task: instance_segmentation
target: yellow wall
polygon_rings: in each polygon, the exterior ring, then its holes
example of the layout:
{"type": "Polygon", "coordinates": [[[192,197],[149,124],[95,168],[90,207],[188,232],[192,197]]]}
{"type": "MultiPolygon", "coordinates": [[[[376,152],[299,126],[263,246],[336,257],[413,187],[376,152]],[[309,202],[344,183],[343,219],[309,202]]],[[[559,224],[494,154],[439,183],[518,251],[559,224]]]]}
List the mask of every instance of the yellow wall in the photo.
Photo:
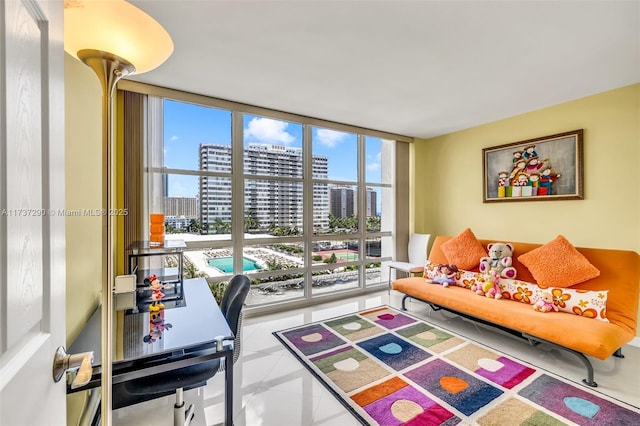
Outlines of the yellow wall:
{"type": "Polygon", "coordinates": [[[576,246],[623,249],[640,251],[640,83],[439,137],[425,140],[417,139],[412,151],[414,178],[412,182],[412,195],[414,208],[415,232],[454,235],[469,226],[479,238],[545,243],[561,233],[576,246]],[[584,128],[584,200],[489,203],[482,203],[482,148],[574,130],[584,128]]]}
{"type": "Polygon", "coordinates": [[[576,246],[621,249],[640,251],[640,84],[625,87],[431,139],[417,140],[412,146],[412,165],[414,172],[411,192],[415,232],[455,235],[467,227],[471,228],[478,238],[544,243],[561,233],[576,246]],[[482,148],[574,130],[584,128],[584,200],[489,203],[482,203],[482,148]]]}
{"type": "MultiPolygon", "coordinates": [[[[98,209],[102,206],[101,193],[101,145],[101,90],[99,81],[91,69],[69,55],[65,53],[65,127],[66,149],[65,153],[66,169],[66,210],[98,209]]],[[[86,321],[98,305],[100,299],[102,258],[102,242],[101,238],[102,218],[98,216],[66,216],[66,262],[67,266],[66,309],[67,348],[79,334],[86,321]]],[[[76,424],[84,392],[68,397],[68,424],[76,424]]]]}

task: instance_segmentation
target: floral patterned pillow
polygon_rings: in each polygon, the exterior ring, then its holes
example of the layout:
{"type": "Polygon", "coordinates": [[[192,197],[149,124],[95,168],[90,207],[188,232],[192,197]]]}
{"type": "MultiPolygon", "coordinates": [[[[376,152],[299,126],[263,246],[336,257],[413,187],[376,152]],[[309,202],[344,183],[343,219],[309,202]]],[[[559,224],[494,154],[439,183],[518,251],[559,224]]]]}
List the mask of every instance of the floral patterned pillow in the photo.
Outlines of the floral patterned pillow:
{"type": "Polygon", "coordinates": [[[499,282],[499,287],[501,287],[503,299],[516,301],[527,304],[535,304],[540,297],[542,290],[535,284],[514,279],[501,278],[499,282]]]}
{"type": "MultiPolygon", "coordinates": [[[[554,304],[558,307],[559,311],[599,320],[605,322],[610,322],[606,317],[606,302],[609,290],[600,290],[596,291],[572,289],[555,287],[541,287],[536,284],[515,279],[500,278],[499,285],[502,292],[503,299],[533,305],[541,298],[543,292],[549,292],[553,295],[554,304]]],[[[456,285],[468,289],[479,280],[484,280],[481,273],[464,270],[460,270],[456,275],[456,285]]],[[[437,264],[427,261],[423,276],[427,279],[433,279],[437,274],[437,264]]]]}
{"type": "Polygon", "coordinates": [[[540,299],[543,292],[548,292],[552,294],[554,302],[560,311],[595,319],[605,322],[610,322],[606,317],[606,302],[608,294],[608,290],[600,290],[596,291],[551,287],[545,288],[529,282],[502,278],[499,283],[502,291],[503,298],[507,300],[512,300],[533,305],[540,299]]]}
{"type": "Polygon", "coordinates": [[[424,279],[433,279],[437,274],[437,268],[438,264],[430,262],[428,259],[425,264],[423,275],[424,279]]]}
{"type": "Polygon", "coordinates": [[[566,312],[582,316],[586,318],[591,318],[605,322],[609,322],[606,316],[606,302],[608,294],[608,290],[602,290],[594,291],[563,288],[552,287],[546,290],[551,292],[553,296],[554,304],[558,307],[561,312],[566,312]]]}

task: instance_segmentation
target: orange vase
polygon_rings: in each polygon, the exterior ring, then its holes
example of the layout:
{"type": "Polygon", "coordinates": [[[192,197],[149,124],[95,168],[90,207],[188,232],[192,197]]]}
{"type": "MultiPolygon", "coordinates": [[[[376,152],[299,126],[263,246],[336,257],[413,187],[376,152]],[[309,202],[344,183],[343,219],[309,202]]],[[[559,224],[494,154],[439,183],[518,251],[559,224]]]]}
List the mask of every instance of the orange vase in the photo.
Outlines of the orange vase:
{"type": "Polygon", "coordinates": [[[150,216],[150,228],[149,226],[150,234],[149,240],[151,245],[164,245],[165,235],[165,228],[164,223],[165,219],[165,215],[160,213],[151,213],[150,216]]]}

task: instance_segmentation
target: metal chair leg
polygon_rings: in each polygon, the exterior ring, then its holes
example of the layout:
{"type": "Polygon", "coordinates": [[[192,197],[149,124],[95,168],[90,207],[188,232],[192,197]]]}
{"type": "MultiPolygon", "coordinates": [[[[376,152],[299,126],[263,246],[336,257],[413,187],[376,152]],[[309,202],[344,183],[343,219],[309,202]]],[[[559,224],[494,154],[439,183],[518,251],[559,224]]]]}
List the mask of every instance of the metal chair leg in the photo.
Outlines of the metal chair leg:
{"type": "Polygon", "coordinates": [[[186,411],[185,409],[184,392],[183,388],[178,388],[180,389],[176,389],[176,401],[174,407],[174,426],[188,426],[193,418],[195,413],[195,409],[194,404],[190,405],[186,411]]]}

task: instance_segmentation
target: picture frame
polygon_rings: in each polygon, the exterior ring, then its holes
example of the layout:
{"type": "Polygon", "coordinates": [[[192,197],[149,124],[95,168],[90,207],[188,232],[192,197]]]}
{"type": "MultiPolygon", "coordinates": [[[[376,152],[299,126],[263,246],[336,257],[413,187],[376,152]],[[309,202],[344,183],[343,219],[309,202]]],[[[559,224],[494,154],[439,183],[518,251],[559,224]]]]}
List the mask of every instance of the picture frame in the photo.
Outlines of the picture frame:
{"type": "Polygon", "coordinates": [[[498,202],[546,201],[555,200],[572,200],[583,199],[583,129],[571,131],[487,148],[483,148],[483,203],[498,202]]]}

